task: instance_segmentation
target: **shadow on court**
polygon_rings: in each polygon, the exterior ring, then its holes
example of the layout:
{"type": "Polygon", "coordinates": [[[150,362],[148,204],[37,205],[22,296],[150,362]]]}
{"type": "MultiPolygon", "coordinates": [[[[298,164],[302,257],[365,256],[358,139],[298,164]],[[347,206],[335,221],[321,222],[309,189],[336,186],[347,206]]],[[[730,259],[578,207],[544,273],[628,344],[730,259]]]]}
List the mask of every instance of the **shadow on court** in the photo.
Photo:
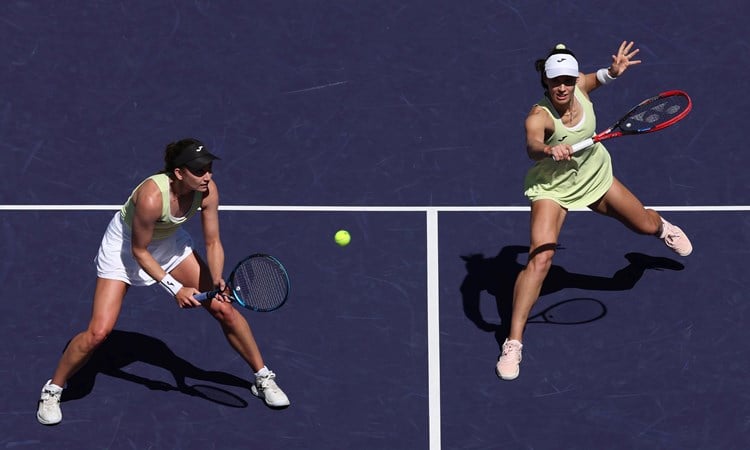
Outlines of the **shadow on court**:
{"type": "MultiPolygon", "coordinates": [[[[467,273],[460,287],[462,295],[464,313],[480,330],[494,333],[497,343],[501,347],[510,330],[514,285],[518,274],[526,266],[518,262],[519,255],[529,252],[529,246],[512,245],[504,247],[495,257],[488,258],[481,254],[463,256],[467,273]],[[500,323],[491,322],[483,316],[480,306],[481,291],[486,291],[495,298],[500,323]]],[[[685,268],[682,264],[669,258],[651,256],[640,253],[627,253],[624,257],[628,260],[629,264],[615,272],[611,277],[606,277],[570,272],[558,265],[552,265],[543,285],[540,296],[551,294],[565,289],[572,288],[590,291],[623,291],[632,289],[648,269],[681,271],[685,268]]],[[[573,298],[556,303],[530,318],[527,323],[538,323],[574,325],[588,323],[603,318],[606,314],[606,307],[601,301],[591,298],[573,298]]]]}
{"type": "Polygon", "coordinates": [[[142,385],[151,390],[160,391],[173,391],[195,397],[203,398],[214,403],[237,408],[245,408],[248,404],[244,399],[216,385],[238,387],[250,390],[251,382],[224,372],[204,370],[179,357],[161,340],[141,333],[119,330],[114,330],[107,339],[97,350],[85,366],[70,379],[62,397],[62,402],[80,399],[92,392],[98,374],[103,374],[142,385]],[[174,379],[174,384],[145,377],[123,370],[125,367],[138,362],[144,363],[167,370],[174,379]],[[207,382],[214,385],[200,384],[189,385],[185,382],[187,378],[207,382]]]}

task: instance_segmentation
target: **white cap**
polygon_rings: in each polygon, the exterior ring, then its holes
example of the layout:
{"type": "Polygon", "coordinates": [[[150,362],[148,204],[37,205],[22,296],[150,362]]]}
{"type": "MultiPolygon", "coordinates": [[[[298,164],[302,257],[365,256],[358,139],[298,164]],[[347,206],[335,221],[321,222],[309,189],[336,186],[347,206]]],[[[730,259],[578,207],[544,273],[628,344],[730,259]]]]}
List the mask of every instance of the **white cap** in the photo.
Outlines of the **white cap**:
{"type": "Polygon", "coordinates": [[[577,60],[571,55],[558,53],[559,54],[554,54],[547,58],[544,65],[546,77],[550,79],[562,76],[579,77],[579,72],[577,60]]]}

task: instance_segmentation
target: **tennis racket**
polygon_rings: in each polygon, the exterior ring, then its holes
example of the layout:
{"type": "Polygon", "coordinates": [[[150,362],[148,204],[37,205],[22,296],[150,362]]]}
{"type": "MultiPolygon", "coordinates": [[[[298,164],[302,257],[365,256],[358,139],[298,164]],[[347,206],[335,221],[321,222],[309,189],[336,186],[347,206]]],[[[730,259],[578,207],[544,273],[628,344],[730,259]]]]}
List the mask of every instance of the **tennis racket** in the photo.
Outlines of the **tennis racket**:
{"type": "Polygon", "coordinates": [[[692,102],[687,93],[679,90],[669,90],[641,102],[610,127],[592,137],[572,145],[573,153],[581,150],[601,141],[622,136],[644,134],[659,131],[673,125],[687,116],[692,107],[692,102]]]}
{"type": "Polygon", "coordinates": [[[290,289],[289,277],[286,270],[280,261],[272,256],[264,254],[253,254],[240,261],[231,272],[226,287],[225,291],[213,290],[195,295],[196,300],[202,302],[213,298],[221,292],[226,293],[232,301],[247,309],[259,312],[266,312],[278,309],[286,302],[290,289]]]}

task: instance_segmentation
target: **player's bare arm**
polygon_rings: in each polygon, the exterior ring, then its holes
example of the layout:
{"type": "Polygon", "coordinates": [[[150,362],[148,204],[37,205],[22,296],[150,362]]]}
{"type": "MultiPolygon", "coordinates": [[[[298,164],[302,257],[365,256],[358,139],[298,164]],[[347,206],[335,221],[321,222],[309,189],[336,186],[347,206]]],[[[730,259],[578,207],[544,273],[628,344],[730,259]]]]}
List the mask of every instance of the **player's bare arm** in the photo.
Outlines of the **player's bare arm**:
{"type": "MultiPolygon", "coordinates": [[[[601,75],[613,80],[620,76],[631,66],[640,64],[643,61],[634,59],[640,51],[638,48],[634,48],[634,41],[623,41],[615,54],[611,55],[612,60],[611,64],[603,69],[606,72],[601,75]]],[[[581,90],[586,93],[590,92],[603,85],[596,72],[580,76],[579,82],[581,90]]]]}
{"type": "Polygon", "coordinates": [[[224,251],[220,236],[219,219],[218,214],[219,198],[218,187],[212,179],[209,183],[208,189],[202,201],[201,208],[202,228],[204,239],[206,245],[207,263],[209,267],[214,286],[223,289],[225,285],[223,278],[223,274],[225,259],[224,251]]]}
{"type": "Polygon", "coordinates": [[[165,272],[147,249],[152,240],[155,224],[161,215],[162,205],[162,196],[157,185],[152,181],[147,181],[136,192],[133,199],[135,208],[132,226],[132,253],[135,259],[142,268],[155,280],[160,280],[167,274],[165,272]]]}
{"type": "MultiPolygon", "coordinates": [[[[148,250],[148,246],[152,241],[155,224],[161,215],[162,207],[162,195],[157,185],[152,181],[148,181],[139,188],[134,198],[135,210],[132,227],[132,254],[138,263],[154,280],[161,281],[168,273],[161,267],[148,250]]],[[[200,306],[199,302],[192,297],[199,291],[191,287],[182,287],[175,297],[179,307],[191,307],[200,306]]]]}
{"type": "Polygon", "coordinates": [[[545,140],[552,131],[554,126],[552,120],[546,112],[540,106],[534,106],[527,117],[525,122],[526,134],[526,141],[527,153],[530,159],[537,161],[552,157],[558,160],[565,160],[569,159],[572,152],[569,145],[563,144],[549,147],[545,144],[545,140]]]}

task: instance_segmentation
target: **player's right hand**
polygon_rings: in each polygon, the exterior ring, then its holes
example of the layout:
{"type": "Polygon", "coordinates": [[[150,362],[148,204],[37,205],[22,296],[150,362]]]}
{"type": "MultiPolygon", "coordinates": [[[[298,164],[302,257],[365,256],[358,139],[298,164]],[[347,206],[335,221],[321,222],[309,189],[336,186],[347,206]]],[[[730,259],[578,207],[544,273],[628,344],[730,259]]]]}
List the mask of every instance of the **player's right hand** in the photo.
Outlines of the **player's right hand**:
{"type": "Polygon", "coordinates": [[[549,153],[552,158],[556,161],[566,161],[570,160],[574,152],[571,146],[567,144],[559,144],[549,148],[549,153]]]}
{"type": "Polygon", "coordinates": [[[184,287],[180,289],[175,297],[178,307],[182,309],[192,308],[202,306],[202,303],[195,299],[194,295],[201,293],[197,289],[190,287],[182,286],[184,287]]]}

